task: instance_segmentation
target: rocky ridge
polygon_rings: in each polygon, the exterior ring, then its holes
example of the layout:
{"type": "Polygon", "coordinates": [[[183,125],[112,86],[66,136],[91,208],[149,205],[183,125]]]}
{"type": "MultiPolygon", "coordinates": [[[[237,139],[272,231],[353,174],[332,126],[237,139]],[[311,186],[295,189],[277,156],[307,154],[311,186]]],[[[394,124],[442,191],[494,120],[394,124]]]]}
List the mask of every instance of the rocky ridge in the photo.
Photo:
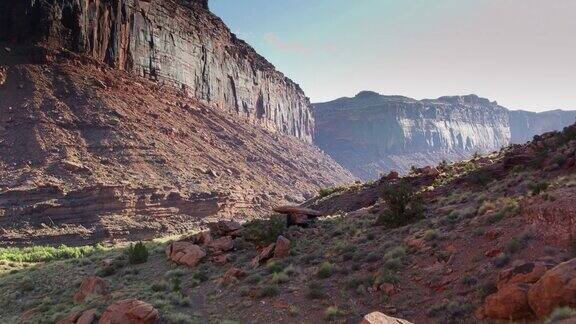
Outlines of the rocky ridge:
{"type": "Polygon", "coordinates": [[[400,96],[383,96],[373,92],[365,91],[352,98],[341,98],[331,102],[314,104],[314,113],[316,121],[314,142],[341,164],[363,179],[373,179],[391,170],[396,170],[405,173],[413,166],[421,167],[426,165],[438,163],[443,160],[454,161],[468,158],[477,152],[482,153],[492,152],[513,143],[523,143],[531,139],[535,135],[560,129],[573,123],[576,117],[576,111],[553,111],[541,113],[534,113],[522,111],[510,111],[494,102],[474,95],[467,96],[443,97],[433,100],[417,100],[400,96]]]}

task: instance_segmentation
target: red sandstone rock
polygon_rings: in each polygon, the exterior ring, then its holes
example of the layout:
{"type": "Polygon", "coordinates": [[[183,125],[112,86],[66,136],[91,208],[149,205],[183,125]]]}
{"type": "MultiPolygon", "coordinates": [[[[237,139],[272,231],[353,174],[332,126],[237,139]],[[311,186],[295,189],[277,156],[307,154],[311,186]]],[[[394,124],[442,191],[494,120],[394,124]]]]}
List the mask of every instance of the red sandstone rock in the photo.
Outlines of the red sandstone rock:
{"type": "Polygon", "coordinates": [[[225,286],[238,281],[239,279],[243,278],[248,275],[247,274],[244,270],[238,268],[232,267],[234,268],[229,269],[223,276],[220,281],[220,285],[221,285],[225,286]]]}
{"type": "Polygon", "coordinates": [[[206,246],[211,253],[216,253],[216,254],[232,250],[234,249],[234,242],[232,238],[227,236],[226,236],[211,241],[207,243],[206,242],[206,246]]]}
{"type": "Polygon", "coordinates": [[[390,181],[399,179],[399,173],[395,171],[391,171],[385,178],[385,180],[390,181]]]}
{"type": "Polygon", "coordinates": [[[235,221],[224,220],[214,223],[207,224],[210,229],[211,233],[212,233],[217,236],[224,236],[228,235],[233,232],[240,230],[242,227],[242,225],[235,221]]]}
{"type": "Polygon", "coordinates": [[[102,315],[98,323],[101,324],[154,324],[159,323],[160,314],[152,305],[135,299],[128,299],[119,301],[109,306],[102,315]]]}
{"type": "Polygon", "coordinates": [[[202,248],[197,245],[193,244],[189,242],[173,242],[166,247],[166,253],[169,259],[178,264],[184,265],[188,267],[194,267],[206,256],[206,252],[202,248]]]}
{"type": "Polygon", "coordinates": [[[535,283],[544,275],[547,270],[551,269],[554,265],[550,263],[546,262],[523,262],[515,266],[504,270],[499,273],[497,284],[498,289],[500,289],[506,285],[513,283],[535,283]]]}
{"type": "Polygon", "coordinates": [[[283,236],[279,236],[277,239],[274,250],[274,252],[273,256],[276,258],[283,258],[289,256],[290,252],[290,244],[291,244],[290,240],[289,240],[283,236]]]}
{"type": "Polygon", "coordinates": [[[75,302],[79,303],[84,301],[87,296],[92,295],[107,295],[107,284],[103,279],[96,276],[91,276],[84,279],[81,284],[79,290],[75,294],[73,298],[75,302]]]}
{"type": "Polygon", "coordinates": [[[272,258],[276,244],[272,243],[261,251],[251,262],[252,267],[256,268],[260,265],[264,263],[271,258],[272,258]]]}
{"type": "Polygon", "coordinates": [[[513,283],[505,286],[498,290],[498,292],[487,297],[484,306],[484,312],[487,317],[495,319],[523,319],[534,315],[528,302],[528,298],[527,293],[531,285],[523,283],[513,283]]]}
{"type": "Polygon", "coordinates": [[[576,307],[576,258],[572,260],[562,263],[546,272],[530,289],[528,293],[528,299],[530,306],[539,318],[543,318],[549,315],[555,308],[563,306],[576,307]]]}

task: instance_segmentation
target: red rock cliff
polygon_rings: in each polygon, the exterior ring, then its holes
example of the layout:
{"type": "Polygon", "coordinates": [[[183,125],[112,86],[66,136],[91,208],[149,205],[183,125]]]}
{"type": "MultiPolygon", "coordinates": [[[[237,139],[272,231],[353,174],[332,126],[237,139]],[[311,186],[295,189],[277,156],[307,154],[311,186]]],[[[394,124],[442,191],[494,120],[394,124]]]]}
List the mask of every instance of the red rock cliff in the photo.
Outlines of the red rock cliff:
{"type": "Polygon", "coordinates": [[[0,40],[15,43],[41,43],[63,47],[76,52],[89,55],[116,68],[163,82],[169,82],[186,88],[189,94],[215,106],[249,118],[254,123],[311,142],[313,129],[313,118],[310,112],[310,103],[299,86],[287,78],[243,41],[236,38],[219,18],[208,11],[208,0],[66,0],[60,1],[38,0],[0,0],[0,40]]]}

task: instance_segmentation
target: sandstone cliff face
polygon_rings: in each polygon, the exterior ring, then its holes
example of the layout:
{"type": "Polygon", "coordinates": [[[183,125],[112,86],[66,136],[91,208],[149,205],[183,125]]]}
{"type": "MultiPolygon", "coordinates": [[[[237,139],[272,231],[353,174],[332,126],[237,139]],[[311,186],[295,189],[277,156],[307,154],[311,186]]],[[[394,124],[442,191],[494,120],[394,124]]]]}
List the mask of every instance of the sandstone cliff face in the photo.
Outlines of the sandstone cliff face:
{"type": "Polygon", "coordinates": [[[444,97],[434,100],[419,100],[398,96],[382,96],[373,92],[362,92],[353,98],[343,98],[330,102],[313,105],[316,122],[315,143],[356,175],[366,179],[376,178],[383,172],[394,170],[407,172],[412,165],[421,166],[438,163],[443,160],[454,160],[466,158],[477,152],[488,152],[499,149],[513,142],[524,142],[542,131],[559,129],[573,123],[576,112],[565,112],[562,118],[549,119],[547,114],[536,114],[524,112],[512,112],[494,102],[472,95],[459,97],[444,97]]]}
{"type": "Polygon", "coordinates": [[[255,216],[268,214],[278,204],[293,204],[314,194],[320,188],[354,181],[350,174],[317,148],[292,136],[271,132],[251,124],[249,118],[209,107],[188,96],[181,90],[110,68],[83,55],[42,48],[30,53],[30,48],[13,47],[7,52],[0,47],[0,127],[0,246],[16,244],[84,244],[108,240],[147,239],[168,234],[184,233],[201,226],[202,222],[230,218],[245,220],[255,216]]]}
{"type": "Polygon", "coordinates": [[[60,1],[38,0],[26,0],[22,1],[0,0],[0,40],[20,44],[43,43],[64,48],[90,56],[113,67],[155,80],[172,83],[184,88],[192,96],[212,105],[248,118],[252,122],[272,130],[291,135],[310,142],[312,137],[313,125],[309,101],[299,86],[287,78],[243,41],[236,38],[219,18],[209,12],[207,0],[68,0],[60,1]]]}

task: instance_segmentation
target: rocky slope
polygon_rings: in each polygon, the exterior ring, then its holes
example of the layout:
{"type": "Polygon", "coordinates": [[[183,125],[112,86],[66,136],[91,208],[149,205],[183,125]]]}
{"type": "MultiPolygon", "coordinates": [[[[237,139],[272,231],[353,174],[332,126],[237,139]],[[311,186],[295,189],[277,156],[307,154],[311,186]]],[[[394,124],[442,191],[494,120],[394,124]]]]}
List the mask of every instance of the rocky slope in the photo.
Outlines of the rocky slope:
{"type": "Polygon", "coordinates": [[[408,171],[411,166],[421,166],[438,163],[443,160],[452,161],[469,157],[476,152],[490,152],[512,143],[522,143],[543,132],[560,129],[574,122],[576,116],[576,112],[553,111],[539,114],[521,111],[510,111],[494,102],[473,95],[461,97],[444,97],[434,100],[416,100],[399,96],[382,96],[373,92],[362,92],[353,98],[342,98],[331,102],[314,104],[314,114],[316,121],[314,142],[321,148],[356,175],[365,179],[372,179],[389,170],[408,171]]]}
{"type": "Polygon", "coordinates": [[[54,322],[67,319],[69,323],[83,323],[112,318],[148,318],[148,323],[310,323],[333,322],[370,324],[383,323],[551,323],[575,323],[576,293],[573,288],[576,277],[574,226],[576,199],[576,124],[559,133],[544,134],[525,145],[514,145],[492,154],[456,163],[423,168],[405,177],[392,173],[374,182],[354,185],[320,195],[300,206],[286,206],[275,210],[289,215],[245,223],[221,222],[208,225],[209,230],[182,236],[171,242],[147,242],[149,257],[134,260],[134,253],[122,246],[106,249],[90,247],[74,250],[68,248],[0,249],[0,322],[54,322]],[[398,204],[418,213],[409,218],[404,213],[401,224],[395,221],[398,204]],[[291,218],[308,219],[303,223],[287,227],[291,218]],[[396,193],[407,191],[409,199],[396,199],[396,193]],[[387,318],[375,311],[406,320],[387,318]]]}
{"type": "Polygon", "coordinates": [[[228,218],[249,218],[267,213],[274,204],[303,200],[320,188],[355,180],[349,173],[308,142],[312,129],[307,100],[299,89],[244,43],[234,38],[220,20],[207,11],[205,3],[169,1],[28,1],[18,2],[0,1],[0,78],[0,205],[0,245],[36,243],[59,244],[145,238],[188,231],[207,219],[228,218]],[[238,112],[235,104],[223,102],[229,90],[236,93],[238,112]],[[154,74],[142,66],[147,59],[154,74]],[[229,89],[229,81],[237,85],[229,89]]]}
{"type": "Polygon", "coordinates": [[[313,120],[308,99],[298,85],[287,78],[243,41],[235,37],[221,20],[208,10],[207,0],[139,0],[87,1],[67,0],[63,1],[33,0],[19,1],[1,0],[0,5],[0,40],[20,44],[43,42],[53,47],[61,47],[90,56],[96,60],[136,75],[182,87],[193,97],[236,114],[269,129],[294,136],[310,142],[313,130],[313,120]]]}

